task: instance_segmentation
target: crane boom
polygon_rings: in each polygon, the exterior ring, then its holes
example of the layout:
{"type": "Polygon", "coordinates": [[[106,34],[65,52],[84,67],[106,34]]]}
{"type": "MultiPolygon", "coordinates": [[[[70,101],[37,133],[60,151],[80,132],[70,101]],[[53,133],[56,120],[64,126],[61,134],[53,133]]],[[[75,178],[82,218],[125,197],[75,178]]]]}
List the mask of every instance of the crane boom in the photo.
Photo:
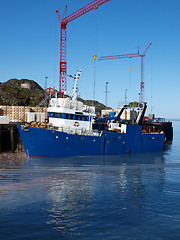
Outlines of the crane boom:
{"type": "Polygon", "coordinates": [[[139,57],[138,53],[133,53],[131,54],[125,54],[119,55],[107,56],[103,56],[98,59],[98,61],[105,60],[117,59],[122,58],[126,58],[139,57]]]}
{"type": "Polygon", "coordinates": [[[110,0],[95,0],[90,3],[81,8],[68,16],[63,19],[63,22],[67,24],[68,23],[77,18],[90,11],[97,8],[104,3],[110,0]]]}
{"type": "Polygon", "coordinates": [[[60,64],[59,83],[59,96],[62,98],[67,89],[67,71],[66,52],[66,37],[67,39],[66,27],[67,23],[68,23],[79,17],[88,12],[94,9],[96,9],[101,5],[110,0],[95,0],[91,2],[73,13],[68,16],[66,16],[66,14],[67,6],[66,6],[63,17],[61,15],[57,9],[56,11],[60,24],[60,64]]]}

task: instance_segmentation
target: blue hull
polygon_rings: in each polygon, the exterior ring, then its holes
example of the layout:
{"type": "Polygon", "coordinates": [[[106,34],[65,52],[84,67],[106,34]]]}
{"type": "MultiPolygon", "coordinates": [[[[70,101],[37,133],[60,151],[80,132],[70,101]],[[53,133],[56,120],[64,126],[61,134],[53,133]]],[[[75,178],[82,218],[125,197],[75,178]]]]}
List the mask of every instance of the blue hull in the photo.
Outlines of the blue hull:
{"type": "Polygon", "coordinates": [[[52,157],[71,156],[103,155],[110,155],[130,153],[151,152],[158,152],[162,151],[164,142],[164,134],[141,133],[141,125],[127,125],[127,129],[126,133],[110,132],[102,132],[101,136],[75,135],[57,131],[52,130],[29,127],[24,131],[22,127],[17,125],[23,145],[27,155],[30,156],[48,156],[52,157]]]}

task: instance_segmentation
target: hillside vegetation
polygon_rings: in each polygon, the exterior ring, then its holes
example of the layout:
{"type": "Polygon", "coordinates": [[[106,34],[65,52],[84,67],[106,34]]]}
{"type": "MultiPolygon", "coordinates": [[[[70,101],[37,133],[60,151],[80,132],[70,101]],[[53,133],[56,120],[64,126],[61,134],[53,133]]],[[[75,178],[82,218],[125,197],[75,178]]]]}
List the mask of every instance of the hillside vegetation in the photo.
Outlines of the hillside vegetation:
{"type": "Polygon", "coordinates": [[[2,83],[0,83],[0,105],[4,105],[25,106],[37,106],[44,98],[44,91],[39,84],[32,80],[24,79],[19,80],[17,79],[11,79],[6,82],[2,83]],[[30,89],[21,87],[21,84],[28,84],[30,87],[30,89]]]}

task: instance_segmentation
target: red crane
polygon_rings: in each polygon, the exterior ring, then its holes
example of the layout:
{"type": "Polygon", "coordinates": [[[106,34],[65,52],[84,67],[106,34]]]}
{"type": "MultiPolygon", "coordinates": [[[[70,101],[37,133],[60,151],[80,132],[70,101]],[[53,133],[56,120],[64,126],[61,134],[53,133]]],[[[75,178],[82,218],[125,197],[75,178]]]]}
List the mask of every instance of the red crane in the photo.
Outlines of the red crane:
{"type": "Polygon", "coordinates": [[[66,16],[67,7],[66,5],[63,17],[61,15],[58,10],[56,10],[60,23],[60,65],[59,84],[59,96],[62,97],[67,89],[67,71],[66,52],[66,39],[67,35],[66,30],[67,32],[66,27],[68,23],[86,13],[94,9],[96,9],[102,4],[110,0],[95,0],[81,8],[68,16],[66,16]]]}
{"type": "Polygon", "coordinates": [[[141,57],[141,75],[140,92],[140,101],[141,103],[144,102],[144,59],[147,52],[152,43],[150,43],[147,47],[142,54],[139,54],[139,49],[137,53],[127,54],[119,55],[107,56],[103,56],[98,59],[98,61],[105,60],[118,59],[122,58],[126,58],[141,57]]]}

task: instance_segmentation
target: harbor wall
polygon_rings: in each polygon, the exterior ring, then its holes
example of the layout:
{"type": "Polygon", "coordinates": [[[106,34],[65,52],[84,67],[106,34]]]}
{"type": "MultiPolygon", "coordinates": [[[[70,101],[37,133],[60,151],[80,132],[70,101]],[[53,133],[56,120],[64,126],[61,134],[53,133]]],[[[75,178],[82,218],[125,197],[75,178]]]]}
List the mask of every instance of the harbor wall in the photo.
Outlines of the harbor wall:
{"type": "Polygon", "coordinates": [[[19,134],[16,124],[19,123],[26,123],[30,117],[33,113],[39,113],[39,114],[44,116],[45,114],[45,119],[48,119],[47,108],[43,107],[39,107],[19,106],[10,106],[0,105],[0,153],[9,151],[14,152],[24,151],[24,150],[19,134]]]}
{"type": "Polygon", "coordinates": [[[10,151],[14,153],[15,152],[24,152],[24,150],[20,136],[17,128],[16,124],[0,124],[0,153],[3,152],[8,152],[10,151]]]}

